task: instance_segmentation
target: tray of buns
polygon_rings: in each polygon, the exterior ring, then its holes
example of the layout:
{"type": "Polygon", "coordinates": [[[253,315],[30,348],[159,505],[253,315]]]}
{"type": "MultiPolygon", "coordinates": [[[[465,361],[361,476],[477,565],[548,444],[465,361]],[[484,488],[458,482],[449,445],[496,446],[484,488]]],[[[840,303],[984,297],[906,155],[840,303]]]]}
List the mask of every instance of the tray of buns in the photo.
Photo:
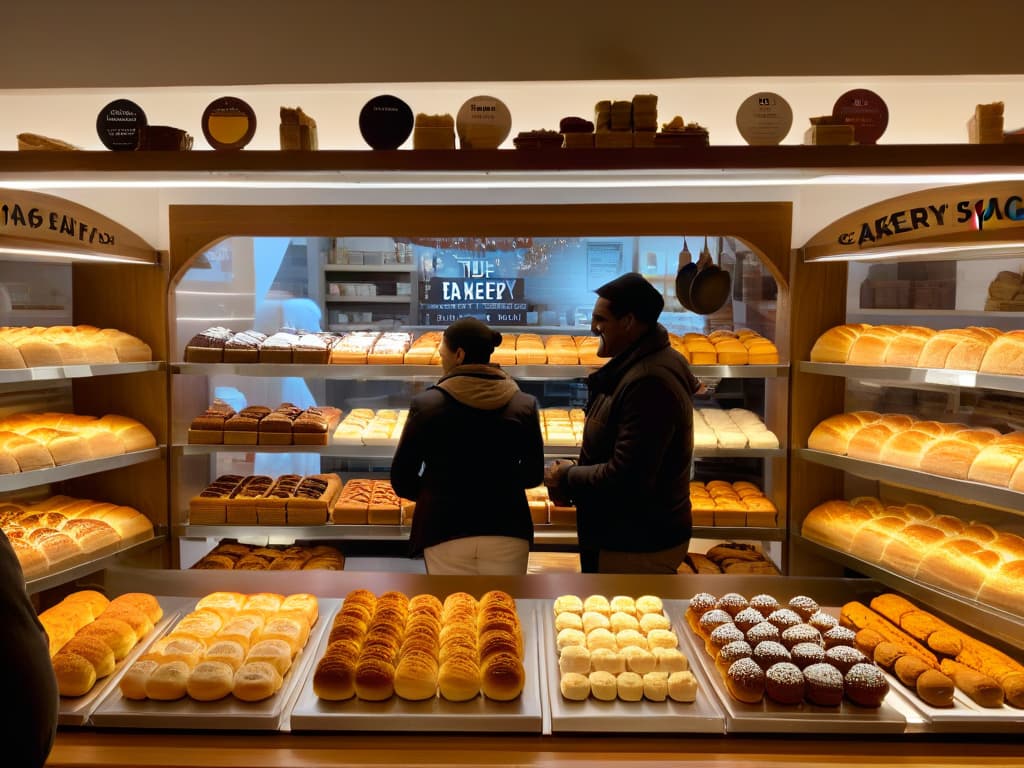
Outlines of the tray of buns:
{"type": "MultiPolygon", "coordinates": [[[[574,621],[572,606],[565,603],[573,596],[564,596],[553,603],[549,600],[538,601],[537,618],[543,629],[542,664],[546,678],[552,732],[657,733],[725,733],[725,718],[703,670],[691,664],[685,653],[673,653],[669,635],[663,633],[664,647],[673,658],[630,650],[643,646],[629,646],[606,653],[599,637],[610,637],[599,631],[593,638],[593,651],[584,642],[588,635],[604,627],[605,621],[592,614],[606,615],[609,632],[613,619],[634,625],[623,613],[636,618],[640,633],[646,639],[634,605],[614,605],[626,611],[612,611],[614,601],[626,602],[633,599],[618,595],[596,607],[593,595],[576,604],[581,625],[601,624],[583,635],[584,644],[567,650],[558,646],[574,642],[574,621]],[[628,691],[630,672],[634,673],[633,681],[643,687],[631,696],[628,691]],[[658,677],[661,666],[662,684],[634,671],[653,673],[650,677],[658,677]],[[609,675],[620,667],[628,674],[609,675]],[[581,610],[588,600],[587,608],[599,608],[594,612],[581,610]],[[678,671],[691,673],[674,677],[671,672],[678,671]],[[605,692],[596,688],[607,683],[605,692]],[[571,629],[562,635],[560,627],[571,629]]],[[[662,626],[671,628],[677,636],[682,633],[662,609],[657,614],[666,620],[662,626]]],[[[631,633],[629,628],[620,631],[624,642],[631,633]]],[[[644,642],[634,635],[632,642],[644,642]]]]}
{"type": "Polygon", "coordinates": [[[907,727],[907,718],[900,712],[903,696],[891,690],[884,672],[852,647],[853,632],[839,626],[835,610],[820,608],[809,596],[787,596],[757,595],[748,599],[735,593],[716,596],[698,592],[691,600],[671,601],[669,611],[686,630],[680,633],[681,646],[704,672],[723,707],[728,733],[903,733],[907,727]],[[803,632],[815,637],[792,645],[791,640],[803,632]],[[767,651],[776,651],[790,661],[769,660],[767,651]],[[742,603],[736,607],[722,605],[732,598],[742,603]],[[725,658],[732,651],[736,657],[732,664],[725,658]],[[867,706],[863,699],[872,699],[877,706],[867,706]],[[792,646],[808,653],[795,653],[790,653],[792,646]],[[739,631],[737,641],[727,636],[739,631]],[[827,652],[835,646],[842,646],[839,651],[827,652]],[[819,648],[812,654],[806,646],[819,648]],[[745,613],[748,608],[761,616],[745,613]],[[844,665],[845,673],[833,665],[844,665]],[[854,703],[853,695],[864,703],[854,703]],[[776,673],[766,672],[778,666],[776,673]]]}
{"type": "Polygon", "coordinates": [[[154,637],[138,661],[122,672],[117,685],[111,687],[90,718],[90,724],[97,727],[222,730],[280,730],[290,705],[314,658],[311,650],[319,644],[326,623],[324,619],[336,610],[339,600],[296,595],[308,601],[307,618],[312,618],[312,624],[297,619],[298,610],[283,602],[292,595],[215,592],[186,604],[177,622],[170,622],[162,635],[154,637]],[[222,664],[227,666],[227,690],[221,687],[221,681],[198,671],[222,664]],[[257,644],[269,643],[257,661],[254,657],[257,644]],[[223,649],[239,646],[237,660],[223,649]],[[243,677],[242,673],[251,666],[260,674],[243,677]],[[205,688],[193,687],[193,682],[204,682],[205,688]]]}
{"type": "MultiPolygon", "coordinates": [[[[436,648],[427,652],[435,658],[434,670],[426,674],[422,692],[414,693],[402,685],[403,659],[408,653],[408,632],[397,653],[391,656],[398,663],[390,668],[391,678],[383,691],[361,683],[362,656],[353,656],[354,675],[350,677],[348,690],[340,691],[336,680],[329,691],[319,661],[304,682],[290,714],[290,730],[441,732],[517,732],[539,734],[543,731],[544,680],[540,672],[539,647],[534,601],[506,599],[514,607],[521,631],[521,692],[508,700],[497,700],[489,695],[486,682],[481,689],[479,672],[475,688],[469,685],[459,697],[445,686],[446,664],[436,665],[436,659],[444,655],[447,641],[440,640],[440,634],[453,634],[447,610],[434,625],[436,637],[431,641],[436,648]]],[[[320,640],[315,655],[321,661],[329,648],[348,642],[338,637],[345,634],[345,619],[340,609],[331,626],[320,640]]],[[[377,641],[369,639],[376,633],[374,618],[354,646],[363,648],[355,654],[365,653],[377,641]]],[[[410,616],[419,604],[435,600],[430,596],[418,595],[406,602],[410,616]]],[[[391,592],[380,596],[379,603],[401,594],[391,592]]],[[[453,596],[472,599],[464,593],[456,593],[445,600],[446,605],[453,596]]],[[[350,592],[342,606],[357,600],[350,592]]],[[[479,658],[475,646],[471,658],[479,658]]],[[[488,666],[485,661],[480,667],[481,672],[488,666]]]]}
{"type": "Polygon", "coordinates": [[[58,725],[80,726],[89,723],[92,714],[112,688],[116,688],[118,680],[125,670],[143,653],[153,639],[164,634],[169,626],[177,619],[183,608],[187,606],[191,599],[178,597],[156,596],[163,614],[153,625],[153,629],[138,641],[124,657],[117,660],[111,673],[96,681],[89,691],[79,696],[60,696],[58,712],[58,725]]]}

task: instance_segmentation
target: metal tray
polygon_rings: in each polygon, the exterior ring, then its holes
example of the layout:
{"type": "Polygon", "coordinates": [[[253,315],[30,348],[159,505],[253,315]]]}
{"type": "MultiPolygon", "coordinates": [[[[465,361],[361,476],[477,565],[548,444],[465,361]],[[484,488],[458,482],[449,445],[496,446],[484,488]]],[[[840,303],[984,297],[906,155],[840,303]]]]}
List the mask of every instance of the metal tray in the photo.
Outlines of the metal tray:
{"type": "MultiPolygon", "coordinates": [[[[276,694],[260,702],[243,702],[231,696],[212,702],[198,702],[187,697],[169,702],[148,700],[137,701],[124,698],[118,686],[111,686],[108,694],[93,713],[89,723],[98,727],[115,727],[218,730],[222,729],[245,730],[279,730],[295,692],[306,676],[314,655],[311,650],[317,647],[329,622],[326,617],[333,616],[341,600],[319,598],[319,617],[311,632],[305,648],[299,652],[284,679],[282,687],[276,694]]],[[[182,613],[186,613],[195,607],[197,599],[190,599],[182,613]]],[[[169,632],[173,625],[169,625],[160,636],[169,632]]],[[[155,635],[150,644],[160,637],[155,635]]]]}
{"type": "MultiPolygon", "coordinates": [[[[725,733],[725,718],[703,669],[695,666],[688,650],[683,651],[691,661],[690,667],[698,682],[697,699],[692,703],[683,703],[670,700],[655,702],[644,699],[638,702],[610,701],[606,702],[590,698],[584,701],[568,701],[560,694],[560,676],[551,600],[538,601],[537,619],[543,627],[542,665],[545,669],[550,710],[552,732],[653,733],[725,733]]],[[[681,636],[677,622],[673,621],[673,629],[681,636]]]]}
{"type": "MultiPolygon", "coordinates": [[[[516,600],[523,632],[526,681],[521,697],[512,702],[495,702],[480,696],[468,702],[449,702],[439,696],[427,701],[413,702],[394,696],[384,702],[367,702],[355,698],[345,701],[323,701],[313,692],[311,672],[306,678],[290,715],[290,730],[445,732],[522,732],[540,734],[543,729],[542,693],[543,680],[539,670],[538,637],[534,601],[516,600]]],[[[316,652],[316,659],[322,657],[330,632],[324,632],[316,652]]]]}
{"type": "Polygon", "coordinates": [[[680,644],[689,658],[704,670],[724,709],[726,720],[726,730],[730,733],[824,733],[846,734],[859,733],[903,733],[907,726],[907,719],[890,700],[899,696],[891,691],[878,709],[870,709],[857,706],[845,700],[837,707],[821,707],[806,702],[796,705],[780,705],[766,699],[759,704],[747,704],[737,701],[730,696],[713,660],[705,650],[703,640],[695,636],[684,615],[690,601],[672,601],[668,607],[670,617],[680,628],[680,644]]]}
{"type": "Polygon", "coordinates": [[[113,672],[105,678],[98,680],[90,691],[79,697],[60,697],[58,713],[58,724],[80,726],[88,723],[92,714],[112,688],[116,688],[121,676],[155,639],[164,635],[167,631],[169,626],[177,621],[182,612],[182,608],[190,602],[189,598],[157,596],[158,601],[163,611],[163,615],[148,635],[140,640],[125,658],[117,663],[113,672]]]}
{"type": "Polygon", "coordinates": [[[886,672],[890,687],[901,695],[910,711],[923,722],[922,730],[930,732],[989,733],[1012,733],[1019,734],[1024,728],[1024,711],[1005,704],[998,708],[985,708],[978,705],[958,688],[954,691],[953,706],[946,708],[934,707],[921,700],[914,691],[906,686],[893,674],[886,672]]]}

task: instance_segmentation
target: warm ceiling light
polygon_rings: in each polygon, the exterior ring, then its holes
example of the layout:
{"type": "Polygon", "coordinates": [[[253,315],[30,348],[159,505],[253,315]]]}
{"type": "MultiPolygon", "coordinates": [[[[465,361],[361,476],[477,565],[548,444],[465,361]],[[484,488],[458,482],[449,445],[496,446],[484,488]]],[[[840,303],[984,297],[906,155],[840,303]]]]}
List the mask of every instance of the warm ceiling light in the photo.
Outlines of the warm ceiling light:
{"type": "Polygon", "coordinates": [[[157,263],[157,256],[155,252],[151,260],[131,256],[98,254],[94,253],[42,248],[11,247],[0,245],[0,258],[7,256],[17,257],[21,259],[28,257],[36,261],[69,261],[92,262],[125,263],[143,265],[153,265],[157,263]]]}
{"type": "Polygon", "coordinates": [[[809,263],[824,262],[855,262],[894,260],[929,260],[953,254],[963,255],[961,260],[996,258],[1011,256],[1024,256],[1024,241],[1003,241],[970,244],[933,246],[922,245],[873,249],[851,253],[830,254],[803,259],[809,263]]]}

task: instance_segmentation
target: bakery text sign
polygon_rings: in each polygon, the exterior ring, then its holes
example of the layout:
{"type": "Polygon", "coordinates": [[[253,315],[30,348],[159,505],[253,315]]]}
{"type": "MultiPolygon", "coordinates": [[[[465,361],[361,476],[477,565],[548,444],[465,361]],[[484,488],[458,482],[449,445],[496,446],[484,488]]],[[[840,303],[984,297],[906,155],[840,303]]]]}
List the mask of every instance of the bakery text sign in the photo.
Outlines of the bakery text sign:
{"type": "Polygon", "coordinates": [[[46,233],[46,239],[52,242],[56,239],[72,241],[77,244],[86,244],[106,246],[114,246],[116,237],[113,232],[94,225],[69,212],[37,206],[28,206],[0,199],[0,234],[15,236],[30,236],[46,233]]]}
{"type": "Polygon", "coordinates": [[[1011,223],[1024,221],[1024,200],[1018,193],[1003,197],[974,198],[930,204],[895,210],[861,222],[857,227],[839,232],[837,242],[842,246],[874,244],[902,235],[915,233],[923,229],[950,227],[961,229],[965,228],[980,231],[999,222],[1011,223]]]}

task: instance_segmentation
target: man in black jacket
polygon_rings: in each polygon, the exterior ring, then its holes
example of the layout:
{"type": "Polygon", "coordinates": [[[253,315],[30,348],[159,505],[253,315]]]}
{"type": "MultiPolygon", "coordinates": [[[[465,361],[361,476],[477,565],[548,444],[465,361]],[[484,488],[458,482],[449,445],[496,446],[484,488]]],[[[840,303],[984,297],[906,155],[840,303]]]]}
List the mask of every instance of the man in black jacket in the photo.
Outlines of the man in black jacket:
{"type": "Polygon", "coordinates": [[[592,332],[600,337],[598,355],[612,359],[588,378],[589,400],[579,463],[555,462],[545,472],[545,483],[555,499],[575,501],[582,571],[616,573],[674,573],[687,554],[692,527],[689,484],[693,452],[692,396],[702,391],[700,382],[693,376],[684,358],[670,346],[667,331],[657,321],[665,302],[659,292],[638,273],[628,273],[598,288],[591,324],[592,332]]]}
{"type": "Polygon", "coordinates": [[[21,768],[39,768],[44,765],[53,745],[57,728],[59,700],[58,686],[50,658],[48,637],[27,594],[23,572],[11,544],[4,533],[0,530],[0,612],[4,625],[0,635],[0,657],[3,661],[0,670],[0,693],[9,704],[0,727],[3,754],[0,763],[21,768]]]}
{"type": "Polygon", "coordinates": [[[537,398],[522,392],[509,375],[488,361],[494,349],[501,341],[501,335],[479,320],[464,317],[446,328],[439,351],[444,374],[437,384],[414,398],[391,467],[391,482],[397,495],[416,501],[411,536],[412,555],[423,553],[428,574],[525,574],[534,531],[525,490],[541,484],[545,467],[537,398]]]}

